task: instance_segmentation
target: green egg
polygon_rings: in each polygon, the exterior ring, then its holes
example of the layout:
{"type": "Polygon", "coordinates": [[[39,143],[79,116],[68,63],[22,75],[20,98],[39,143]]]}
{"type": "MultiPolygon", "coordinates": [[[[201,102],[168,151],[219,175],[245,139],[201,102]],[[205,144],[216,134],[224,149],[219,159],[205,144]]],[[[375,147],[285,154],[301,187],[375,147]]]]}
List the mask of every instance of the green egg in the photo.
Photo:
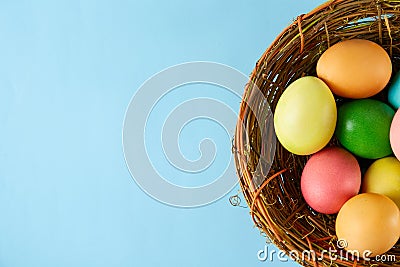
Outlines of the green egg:
{"type": "Polygon", "coordinates": [[[346,103],[338,108],[338,115],[335,133],[338,139],[343,146],[355,155],[365,158],[372,159],[378,159],[392,154],[389,136],[391,123],[395,113],[393,109],[385,103],[371,99],[363,99],[346,103]]]}

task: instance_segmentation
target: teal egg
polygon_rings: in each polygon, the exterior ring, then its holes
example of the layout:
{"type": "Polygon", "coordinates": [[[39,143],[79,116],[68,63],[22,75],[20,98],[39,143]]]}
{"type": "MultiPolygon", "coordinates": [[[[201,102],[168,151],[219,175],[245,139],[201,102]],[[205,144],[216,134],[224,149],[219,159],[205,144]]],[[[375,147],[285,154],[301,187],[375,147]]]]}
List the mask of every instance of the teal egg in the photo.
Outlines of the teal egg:
{"type": "Polygon", "coordinates": [[[396,109],[398,109],[400,106],[400,72],[398,72],[394,77],[392,80],[391,84],[388,91],[388,100],[391,105],[396,109]]]}
{"type": "Polygon", "coordinates": [[[369,99],[362,99],[346,103],[339,107],[338,112],[337,124],[335,134],[342,145],[352,153],[363,158],[372,159],[378,159],[392,154],[392,151],[390,143],[390,126],[395,113],[393,109],[388,105],[377,100],[369,99]]]}

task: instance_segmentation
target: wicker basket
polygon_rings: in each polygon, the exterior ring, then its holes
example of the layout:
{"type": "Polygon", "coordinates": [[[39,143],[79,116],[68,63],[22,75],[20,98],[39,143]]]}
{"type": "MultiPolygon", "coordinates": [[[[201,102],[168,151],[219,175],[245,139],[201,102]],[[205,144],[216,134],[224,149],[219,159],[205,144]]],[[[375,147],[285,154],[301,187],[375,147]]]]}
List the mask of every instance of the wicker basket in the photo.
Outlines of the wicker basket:
{"type": "MultiPolygon", "coordinates": [[[[267,114],[273,112],[280,96],[287,86],[296,79],[306,75],[316,75],[316,63],[320,55],[330,46],[344,39],[361,38],[373,41],[381,45],[392,58],[393,72],[397,72],[400,66],[400,0],[334,0],[324,4],[307,14],[301,15],[288,27],[282,32],[260,58],[255,67],[246,86],[240,110],[233,147],[233,151],[241,187],[256,226],[260,228],[276,246],[287,253],[297,251],[297,261],[305,266],[400,266],[400,245],[399,243],[387,253],[396,256],[398,262],[369,262],[362,260],[340,258],[340,249],[336,260],[332,261],[332,256],[320,252],[337,248],[335,232],[335,215],[324,215],[314,212],[305,202],[300,191],[300,176],[308,157],[291,154],[276,141],[276,149],[272,149],[274,134],[271,128],[273,117],[267,114]],[[302,257],[302,252],[314,250],[317,258],[302,257]],[[261,95],[255,88],[261,89],[261,95]]],[[[332,139],[331,144],[337,141],[332,139]]]]}

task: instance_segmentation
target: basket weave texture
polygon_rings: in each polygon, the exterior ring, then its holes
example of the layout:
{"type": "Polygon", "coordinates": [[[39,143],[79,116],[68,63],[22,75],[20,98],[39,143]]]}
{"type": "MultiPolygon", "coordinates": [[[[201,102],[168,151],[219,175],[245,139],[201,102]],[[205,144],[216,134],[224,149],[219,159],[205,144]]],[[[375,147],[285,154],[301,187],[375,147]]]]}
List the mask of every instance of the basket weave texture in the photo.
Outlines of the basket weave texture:
{"type": "MultiPolygon", "coordinates": [[[[243,194],[250,208],[250,212],[256,226],[279,248],[287,253],[297,251],[297,261],[304,266],[400,266],[400,242],[387,253],[396,256],[397,262],[367,262],[363,260],[341,258],[338,250],[337,259],[333,260],[331,256],[321,251],[337,248],[335,232],[335,215],[325,215],[314,212],[305,202],[300,191],[300,179],[302,170],[309,157],[295,155],[289,152],[276,141],[276,148],[272,149],[274,135],[273,128],[273,113],[280,95],[291,82],[303,76],[310,75],[316,76],[316,63],[320,56],[327,48],[340,41],[347,39],[359,38],[371,40],[381,45],[388,53],[392,61],[393,73],[398,72],[400,65],[400,0],[332,0],[318,7],[309,13],[301,15],[277,37],[257,62],[246,87],[240,109],[233,146],[233,151],[238,175],[243,194]],[[303,251],[315,251],[316,258],[302,257],[303,251]]],[[[338,143],[333,137],[329,145],[338,143]]],[[[337,98],[337,103],[342,100],[337,98]]]]}

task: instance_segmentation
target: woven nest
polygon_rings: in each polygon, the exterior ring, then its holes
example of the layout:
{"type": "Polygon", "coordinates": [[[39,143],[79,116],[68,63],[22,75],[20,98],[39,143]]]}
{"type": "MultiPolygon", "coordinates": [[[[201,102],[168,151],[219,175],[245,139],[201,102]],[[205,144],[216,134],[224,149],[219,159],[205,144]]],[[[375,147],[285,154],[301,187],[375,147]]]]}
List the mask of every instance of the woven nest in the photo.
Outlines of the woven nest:
{"type": "MultiPolygon", "coordinates": [[[[305,266],[400,266],[400,242],[387,253],[396,256],[398,262],[367,262],[362,260],[341,258],[338,249],[337,258],[333,262],[332,257],[322,251],[337,248],[335,232],[335,215],[325,215],[315,212],[305,202],[300,191],[300,179],[302,170],[309,157],[295,155],[289,152],[278,142],[274,143],[273,119],[272,115],[281,94],[290,83],[306,74],[316,76],[316,63],[322,53],[329,47],[342,40],[356,38],[368,39],[381,45],[391,57],[394,73],[400,68],[400,0],[334,0],[321,5],[309,13],[298,16],[296,20],[279,35],[257,62],[246,87],[241,105],[233,146],[233,151],[241,187],[256,226],[260,228],[276,246],[292,256],[300,255],[296,260],[305,266]],[[316,258],[302,257],[302,251],[315,251],[316,258]],[[298,254],[292,253],[297,250],[298,254]]],[[[333,137],[330,144],[336,143],[333,137]]]]}

